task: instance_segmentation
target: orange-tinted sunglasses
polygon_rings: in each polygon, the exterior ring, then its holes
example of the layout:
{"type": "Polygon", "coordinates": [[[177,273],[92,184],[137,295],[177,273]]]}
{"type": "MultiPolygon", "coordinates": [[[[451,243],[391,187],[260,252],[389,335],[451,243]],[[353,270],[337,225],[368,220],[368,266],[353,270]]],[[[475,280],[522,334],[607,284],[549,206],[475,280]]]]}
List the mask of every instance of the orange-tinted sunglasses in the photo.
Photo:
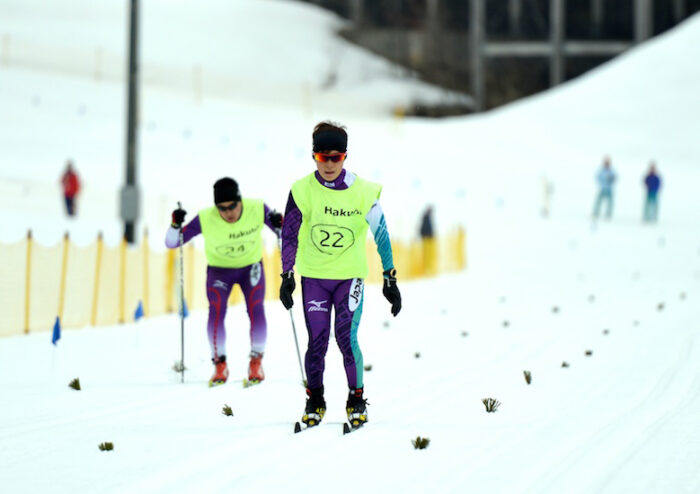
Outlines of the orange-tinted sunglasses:
{"type": "Polygon", "coordinates": [[[324,163],[329,161],[331,162],[338,163],[346,158],[347,153],[333,154],[333,155],[322,153],[313,153],[313,156],[316,161],[324,163]]]}

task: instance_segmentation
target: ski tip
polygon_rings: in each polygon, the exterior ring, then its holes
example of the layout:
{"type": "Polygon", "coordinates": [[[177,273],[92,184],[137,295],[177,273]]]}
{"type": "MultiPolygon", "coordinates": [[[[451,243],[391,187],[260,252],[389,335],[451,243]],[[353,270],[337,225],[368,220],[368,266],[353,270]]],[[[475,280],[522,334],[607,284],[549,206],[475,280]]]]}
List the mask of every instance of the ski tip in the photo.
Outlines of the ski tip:
{"type": "Polygon", "coordinates": [[[349,433],[350,431],[351,433],[350,426],[347,424],[349,423],[343,423],[343,433],[344,435],[349,433]]]}
{"type": "Polygon", "coordinates": [[[296,422],[294,426],[294,433],[298,433],[301,432],[301,424],[298,422],[296,422]]]}
{"type": "Polygon", "coordinates": [[[249,386],[249,382],[245,377],[242,382],[242,386],[245,388],[247,388],[249,386]]]}

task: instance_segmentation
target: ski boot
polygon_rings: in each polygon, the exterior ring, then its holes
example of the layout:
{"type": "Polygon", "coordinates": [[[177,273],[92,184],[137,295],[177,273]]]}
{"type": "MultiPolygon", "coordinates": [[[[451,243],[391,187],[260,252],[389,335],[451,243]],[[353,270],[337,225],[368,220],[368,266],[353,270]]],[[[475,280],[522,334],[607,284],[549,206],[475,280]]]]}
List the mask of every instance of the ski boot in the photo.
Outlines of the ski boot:
{"type": "Polygon", "coordinates": [[[262,361],[263,353],[259,352],[252,351],[250,355],[250,360],[248,372],[248,378],[244,379],[243,386],[248,387],[258,384],[263,381],[265,377],[264,372],[262,366],[262,361]]]}
{"type": "Polygon", "coordinates": [[[367,415],[367,400],[363,398],[363,388],[351,388],[348,397],[346,404],[346,409],[349,425],[353,430],[358,428],[365,424],[368,420],[367,415]]]}
{"type": "Polygon", "coordinates": [[[305,424],[305,428],[308,428],[316,426],[320,423],[324,416],[326,411],[326,404],[323,396],[324,388],[322,385],[320,388],[312,389],[307,388],[306,392],[308,396],[306,403],[304,415],[302,417],[301,422],[297,422],[295,425],[295,433],[302,431],[302,423],[305,424]]]}
{"type": "Polygon", "coordinates": [[[229,375],[229,371],[227,367],[225,354],[211,360],[215,366],[215,370],[213,375],[209,381],[209,387],[211,387],[223,384],[226,382],[229,375]]]}
{"type": "Polygon", "coordinates": [[[250,355],[250,360],[248,372],[248,380],[252,383],[257,383],[264,380],[265,376],[262,364],[263,353],[253,351],[250,355]]]}

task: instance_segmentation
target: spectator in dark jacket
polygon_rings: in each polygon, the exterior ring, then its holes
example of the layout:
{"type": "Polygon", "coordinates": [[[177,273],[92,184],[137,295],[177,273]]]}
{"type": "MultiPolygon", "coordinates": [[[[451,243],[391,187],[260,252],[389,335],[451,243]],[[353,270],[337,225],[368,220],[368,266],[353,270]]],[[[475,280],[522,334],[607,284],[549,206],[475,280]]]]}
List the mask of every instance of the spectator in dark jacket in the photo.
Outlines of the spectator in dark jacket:
{"type": "Polygon", "coordinates": [[[646,196],[644,205],[643,218],[643,222],[656,222],[658,215],[658,193],[661,187],[662,182],[660,177],[657,173],[655,163],[651,161],[648,172],[644,179],[644,184],[646,188],[646,196]]]}
{"type": "Polygon", "coordinates": [[[80,190],[80,181],[73,168],[72,160],[68,160],[66,170],[62,176],[61,181],[67,214],[71,217],[75,216],[76,208],[76,197],[80,190]]]}
{"type": "Polygon", "coordinates": [[[433,210],[432,206],[428,206],[425,210],[422,217],[420,229],[420,235],[422,239],[429,238],[434,238],[434,233],[432,215],[433,210]]]}

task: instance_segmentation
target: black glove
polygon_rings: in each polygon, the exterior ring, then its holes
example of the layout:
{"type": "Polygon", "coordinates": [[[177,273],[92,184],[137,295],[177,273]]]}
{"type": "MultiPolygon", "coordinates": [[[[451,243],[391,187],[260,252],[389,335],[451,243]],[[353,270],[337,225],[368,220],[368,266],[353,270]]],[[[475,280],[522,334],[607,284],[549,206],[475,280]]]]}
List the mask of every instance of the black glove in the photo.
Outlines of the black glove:
{"type": "Polygon", "coordinates": [[[273,210],[268,213],[268,217],[271,225],[276,229],[278,229],[282,227],[283,221],[283,215],[277,211],[273,210]]]}
{"type": "Polygon", "coordinates": [[[392,268],[383,272],[383,294],[388,301],[392,304],[391,312],[394,317],[401,311],[401,295],[396,283],[396,270],[392,268]]]}
{"type": "Polygon", "coordinates": [[[181,228],[187,213],[184,209],[178,208],[172,212],[172,221],[171,226],[178,229],[181,228]]]}
{"type": "Polygon", "coordinates": [[[282,279],[282,283],[280,289],[280,299],[286,309],[290,309],[293,305],[292,293],[294,292],[296,284],[294,278],[294,272],[291,270],[281,274],[282,279]]]}

